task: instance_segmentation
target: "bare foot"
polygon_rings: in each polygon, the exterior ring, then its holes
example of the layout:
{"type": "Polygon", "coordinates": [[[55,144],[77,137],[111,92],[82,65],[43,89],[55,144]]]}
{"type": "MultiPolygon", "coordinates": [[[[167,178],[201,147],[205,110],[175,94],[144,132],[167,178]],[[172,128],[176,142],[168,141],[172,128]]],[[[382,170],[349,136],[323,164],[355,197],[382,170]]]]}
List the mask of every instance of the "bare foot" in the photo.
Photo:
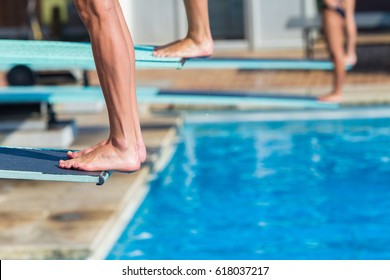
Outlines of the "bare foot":
{"type": "Polygon", "coordinates": [[[62,160],[58,163],[60,168],[69,169],[75,169],[85,171],[100,171],[111,170],[123,172],[130,172],[137,171],[140,167],[140,162],[136,151],[132,151],[128,148],[121,148],[114,146],[111,142],[107,141],[106,144],[96,148],[88,153],[78,157],[78,158],[66,160],[67,161],[62,160]]]}
{"type": "Polygon", "coordinates": [[[187,38],[171,43],[162,47],[157,47],[153,53],[154,56],[159,57],[177,57],[186,58],[205,57],[209,56],[213,53],[214,47],[212,39],[204,40],[199,43],[191,38],[187,37],[187,38]]]}
{"type": "Polygon", "coordinates": [[[138,154],[138,156],[140,163],[144,163],[146,159],[147,155],[146,147],[145,146],[143,142],[141,143],[143,144],[137,144],[138,154]]]}
{"type": "Polygon", "coordinates": [[[338,93],[333,93],[326,95],[318,98],[319,101],[326,102],[333,102],[338,103],[342,102],[342,94],[338,93]]]}
{"type": "Polygon", "coordinates": [[[102,146],[106,144],[107,142],[107,140],[104,140],[95,145],[80,151],[72,152],[74,151],[69,151],[68,150],[67,155],[69,159],[74,159],[84,155],[96,149],[97,148],[102,146]]]}
{"type": "Polygon", "coordinates": [[[345,58],[345,65],[349,65],[354,66],[357,62],[357,57],[356,53],[350,53],[352,54],[347,54],[345,58]]]}
{"type": "Polygon", "coordinates": [[[180,42],[182,40],[178,40],[171,42],[165,45],[160,46],[156,46],[154,49],[154,51],[158,51],[165,48],[169,47],[180,42]]]}
{"type": "MultiPolygon", "coordinates": [[[[68,151],[67,154],[68,158],[71,159],[75,159],[79,157],[89,153],[98,148],[104,146],[107,142],[107,140],[104,140],[93,146],[80,151],[72,152],[74,151],[68,151]]],[[[138,153],[139,161],[142,163],[144,163],[146,159],[147,155],[146,148],[142,140],[142,143],[137,145],[138,147],[138,153]]]]}

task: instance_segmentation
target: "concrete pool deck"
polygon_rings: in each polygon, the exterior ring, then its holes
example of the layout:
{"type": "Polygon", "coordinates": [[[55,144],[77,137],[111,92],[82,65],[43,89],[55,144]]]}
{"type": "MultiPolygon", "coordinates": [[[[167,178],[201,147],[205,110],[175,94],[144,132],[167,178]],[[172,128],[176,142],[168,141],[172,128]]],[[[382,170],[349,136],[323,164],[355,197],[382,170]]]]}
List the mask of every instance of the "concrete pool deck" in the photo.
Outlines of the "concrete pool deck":
{"type": "MultiPolygon", "coordinates": [[[[0,180],[0,259],[102,259],[121,232],[148,191],[148,182],[151,175],[163,167],[172,153],[176,138],[177,127],[183,122],[180,116],[173,113],[167,114],[155,114],[141,108],[141,120],[144,137],[149,152],[148,163],[138,172],[132,175],[114,174],[102,188],[91,184],[58,183],[53,182],[0,180]]],[[[316,96],[328,92],[332,73],[308,71],[244,71],[222,70],[143,70],[137,72],[137,84],[173,89],[242,90],[257,92],[279,92],[285,94],[301,94],[305,96],[316,96]]],[[[343,104],[347,106],[390,104],[390,72],[383,70],[366,72],[353,71],[348,75],[345,88],[345,100],[343,104]]],[[[90,145],[107,136],[108,130],[106,112],[84,115],[71,115],[75,118],[79,130],[78,137],[70,148],[79,149],[90,145]]],[[[152,111],[165,112],[175,108],[168,105],[151,107],[152,111]]],[[[0,75],[0,85],[4,84],[4,77],[0,75]]],[[[69,118],[69,114],[60,117],[69,118]]],[[[257,57],[262,54],[252,54],[257,57]]],[[[95,76],[92,72],[92,82],[95,76]]]]}
{"type": "MultiPolygon", "coordinates": [[[[148,191],[147,183],[150,178],[151,173],[164,166],[165,162],[172,153],[171,144],[176,140],[176,129],[181,120],[175,116],[163,118],[150,115],[141,117],[142,127],[148,151],[148,157],[147,162],[141,170],[134,174],[113,174],[110,179],[102,188],[91,184],[82,184],[55,182],[0,180],[0,259],[74,259],[103,258],[106,253],[115,241],[148,191]]],[[[79,136],[71,148],[78,149],[105,137],[109,128],[101,123],[106,123],[106,112],[100,114],[75,117],[79,128],[79,136]]]]}
{"type": "MultiPolygon", "coordinates": [[[[141,170],[131,175],[115,173],[103,187],[83,183],[79,184],[71,183],[34,181],[0,180],[0,259],[85,259],[94,255],[104,257],[104,248],[109,248],[118,236],[140,202],[148,191],[147,183],[153,170],[164,166],[164,159],[168,160],[171,153],[169,144],[175,141],[176,129],[180,121],[176,116],[162,118],[150,115],[141,117],[144,136],[148,151],[148,157],[147,162],[141,170]]],[[[79,136],[71,148],[78,149],[105,137],[108,131],[108,127],[105,123],[105,111],[100,114],[77,116],[76,120],[79,128],[79,136]]]]}

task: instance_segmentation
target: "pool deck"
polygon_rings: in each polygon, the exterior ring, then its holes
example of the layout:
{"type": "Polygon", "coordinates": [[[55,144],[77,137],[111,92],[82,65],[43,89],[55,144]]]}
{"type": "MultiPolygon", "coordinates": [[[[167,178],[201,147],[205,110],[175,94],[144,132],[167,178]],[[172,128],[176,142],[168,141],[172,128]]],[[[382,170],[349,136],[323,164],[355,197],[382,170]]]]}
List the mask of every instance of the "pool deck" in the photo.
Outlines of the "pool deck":
{"type": "MultiPolygon", "coordinates": [[[[180,119],[175,116],[161,117],[144,114],[141,120],[143,132],[148,151],[148,159],[140,171],[131,175],[114,173],[106,184],[100,187],[93,184],[32,181],[0,180],[0,259],[85,259],[89,258],[102,259],[115,241],[148,191],[148,182],[152,173],[156,172],[166,164],[173,152],[177,128],[180,124],[180,119]]],[[[108,133],[108,127],[101,123],[107,123],[106,112],[95,115],[87,115],[76,118],[79,131],[79,136],[71,148],[79,149],[99,139],[104,139],[108,133]]]]}
{"type": "MultiPolygon", "coordinates": [[[[59,183],[35,181],[0,180],[0,259],[101,259],[105,256],[149,190],[148,182],[153,175],[164,167],[173,153],[177,135],[177,129],[182,123],[180,116],[174,113],[174,106],[164,105],[140,110],[142,128],[148,151],[148,159],[140,171],[131,175],[115,173],[102,188],[91,184],[59,183]],[[158,114],[162,111],[170,114],[158,114]]],[[[318,96],[327,92],[331,81],[331,73],[308,71],[245,71],[223,70],[142,70],[137,72],[137,84],[172,89],[242,90],[256,92],[276,92],[286,94],[300,94],[306,96],[318,96]]],[[[353,70],[347,77],[345,89],[345,98],[343,105],[348,106],[390,104],[390,76],[388,70],[384,70],[390,63],[385,59],[383,68],[378,71],[353,70]]],[[[70,148],[80,149],[107,137],[108,131],[106,111],[100,113],[84,115],[72,115],[76,120],[79,132],[76,140],[70,148]]],[[[248,56],[274,56],[277,52],[268,53],[242,54],[248,56]]],[[[301,57],[301,52],[290,52],[291,57],[301,57]]],[[[4,77],[0,74],[0,85],[4,85],[4,77]]],[[[91,80],[96,82],[96,75],[92,72],[91,80]]],[[[69,118],[69,114],[60,117],[69,118]]]]}

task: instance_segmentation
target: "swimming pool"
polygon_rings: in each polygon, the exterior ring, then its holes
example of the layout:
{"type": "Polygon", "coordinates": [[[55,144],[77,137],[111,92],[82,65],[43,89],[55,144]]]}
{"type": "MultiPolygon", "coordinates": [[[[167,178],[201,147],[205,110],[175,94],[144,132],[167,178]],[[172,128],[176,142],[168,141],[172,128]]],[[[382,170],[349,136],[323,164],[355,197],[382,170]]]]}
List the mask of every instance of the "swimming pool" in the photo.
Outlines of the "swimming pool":
{"type": "Polygon", "coordinates": [[[360,120],[279,121],[265,122],[242,122],[218,124],[186,124],[181,131],[181,141],[171,162],[151,185],[151,191],[109,254],[107,259],[267,259],[390,259],[390,118],[360,120]]]}

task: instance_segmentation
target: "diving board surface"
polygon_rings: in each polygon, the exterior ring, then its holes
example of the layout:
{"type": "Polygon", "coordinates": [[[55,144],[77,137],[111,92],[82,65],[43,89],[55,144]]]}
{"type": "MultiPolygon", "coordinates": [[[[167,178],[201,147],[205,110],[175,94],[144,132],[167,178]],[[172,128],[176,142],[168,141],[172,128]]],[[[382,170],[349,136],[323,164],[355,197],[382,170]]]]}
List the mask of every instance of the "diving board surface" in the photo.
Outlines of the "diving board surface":
{"type": "Polygon", "coordinates": [[[141,103],[180,105],[202,105],[206,106],[213,105],[238,106],[249,106],[272,107],[299,108],[337,109],[340,106],[336,103],[326,102],[320,102],[314,97],[309,97],[294,95],[289,95],[278,93],[262,93],[231,91],[211,91],[181,90],[154,90],[151,88],[146,88],[142,90],[138,89],[138,101],[141,103]]]}
{"type": "MultiPolygon", "coordinates": [[[[0,40],[0,69],[8,69],[16,65],[25,65],[37,70],[50,70],[59,69],[78,68],[86,70],[91,70],[95,69],[95,64],[93,59],[91,43],[83,43],[52,41],[13,40],[0,40]]],[[[150,46],[143,46],[135,46],[136,66],[140,68],[146,67],[149,68],[181,68],[182,64],[182,58],[159,58],[152,55],[154,47],[150,46]]]]}
{"type": "MultiPolygon", "coordinates": [[[[194,58],[186,60],[183,67],[187,69],[229,69],[252,70],[324,70],[333,70],[334,66],[332,62],[327,60],[293,59],[269,59],[247,58],[194,58]]],[[[346,66],[346,70],[350,70],[352,66],[346,66]]]]}
{"type": "Polygon", "coordinates": [[[60,159],[67,159],[66,150],[44,149],[30,148],[0,147],[0,179],[7,179],[32,180],[55,181],[89,183],[94,183],[98,185],[103,185],[111,175],[112,171],[94,172],[87,172],[75,170],[66,170],[58,167],[58,163],[60,159]]]}
{"type": "MultiPolygon", "coordinates": [[[[25,65],[35,70],[50,70],[78,68],[86,70],[91,70],[95,69],[91,45],[90,43],[61,42],[55,41],[2,40],[0,40],[0,69],[7,70],[17,65],[25,65]]],[[[186,69],[232,69],[255,70],[333,70],[333,65],[332,61],[320,60],[282,59],[237,58],[228,57],[224,58],[194,58],[190,59],[174,58],[161,58],[153,56],[154,46],[135,45],[136,64],[137,68],[168,68],[179,69],[184,67],[186,69]]],[[[346,66],[347,70],[351,69],[351,66],[346,66]]]]}
{"type": "MultiPolygon", "coordinates": [[[[163,90],[153,87],[137,87],[137,99],[139,103],[177,105],[210,105],[233,106],[237,105],[250,106],[275,107],[299,108],[337,109],[339,105],[335,103],[325,102],[319,102],[315,97],[310,97],[277,93],[261,93],[240,91],[210,91],[180,90],[163,90]]],[[[53,104],[60,103],[71,103],[99,101],[104,101],[100,87],[95,86],[91,87],[71,86],[58,87],[54,86],[39,86],[37,87],[8,87],[0,88],[0,103],[22,103],[45,102],[53,104]]]]}
{"type": "Polygon", "coordinates": [[[85,87],[81,86],[12,86],[8,87],[0,87],[0,103],[4,104],[27,103],[47,103],[51,104],[68,103],[88,103],[96,101],[104,101],[103,95],[100,87],[96,86],[85,87]]]}

